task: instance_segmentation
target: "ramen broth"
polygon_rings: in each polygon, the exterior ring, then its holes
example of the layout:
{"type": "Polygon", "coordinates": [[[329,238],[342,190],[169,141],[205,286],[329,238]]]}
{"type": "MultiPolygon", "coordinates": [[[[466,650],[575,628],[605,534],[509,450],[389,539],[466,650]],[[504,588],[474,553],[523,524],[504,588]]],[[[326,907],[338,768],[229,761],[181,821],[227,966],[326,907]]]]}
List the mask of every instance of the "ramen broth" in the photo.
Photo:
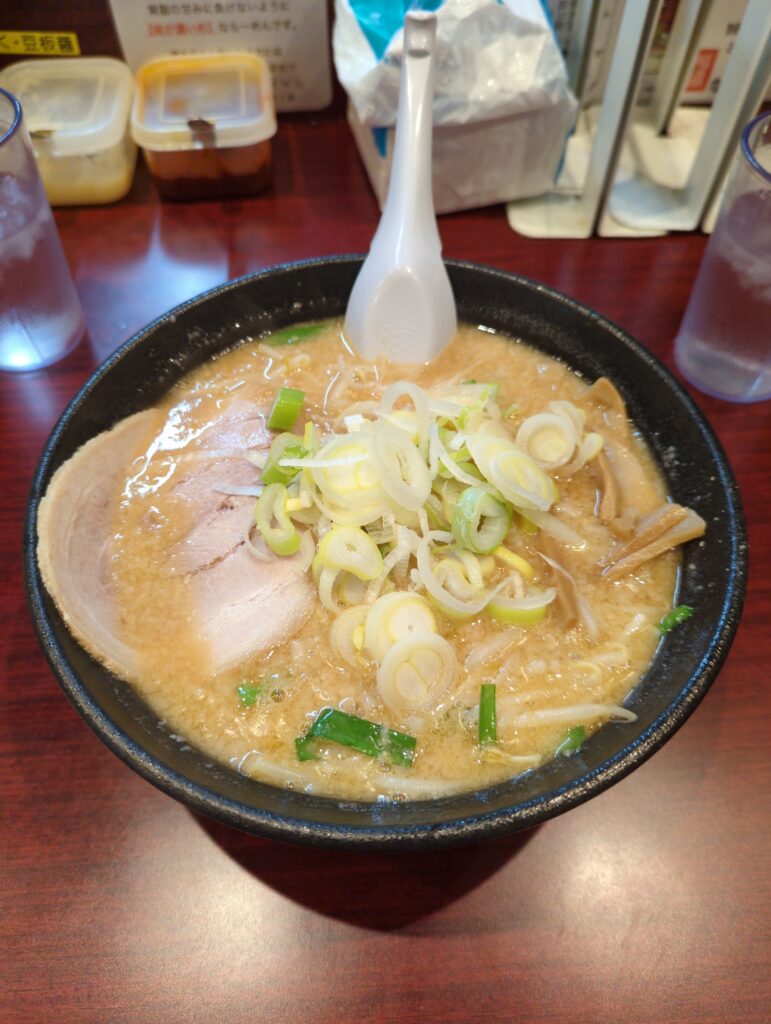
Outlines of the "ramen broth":
{"type": "MultiPolygon", "coordinates": [[[[319,759],[300,762],[294,745],[322,708],[333,707],[392,728],[410,731],[379,699],[373,664],[346,665],[329,639],[334,616],[317,601],[314,612],[295,635],[268,651],[213,675],[206,647],[198,632],[189,575],[176,570],[174,552],[193,527],[189,507],[172,486],[189,470],[225,408],[236,399],[267,413],[279,386],[289,385],[306,392],[299,432],[305,418],[330,428],[341,411],[355,402],[379,398],[387,384],[406,378],[427,389],[471,379],[499,384],[498,403],[516,434],[516,425],[558,399],[581,404],[589,385],[561,363],[516,341],[467,325],[435,363],[419,368],[383,363],[365,365],[342,342],[340,322],[331,322],[313,339],[282,347],[250,342],[201,366],[172,390],[161,408],[163,428],[150,437],[132,467],[118,506],[109,570],[119,606],[121,638],[137,652],[139,668],[131,682],[173,732],[210,756],[250,776],[281,786],[348,799],[413,798],[474,789],[515,776],[552,758],[569,726],[584,725],[587,735],[603,724],[603,716],[544,721],[540,711],[621,703],[645,671],[660,637],[656,625],[672,604],[679,555],[671,549],[614,582],[601,577],[598,569],[617,540],[597,516],[598,476],[591,463],[559,483],[559,501],[550,510],[584,538],[583,549],[560,547],[560,564],[570,572],[597,625],[597,637],[591,640],[583,623],[561,626],[554,608],[532,626],[499,625],[484,612],[457,623],[436,611],[437,630],[455,650],[458,670],[451,690],[419,728],[414,763],[404,768],[330,742],[318,742],[319,759]],[[498,742],[482,748],[477,739],[479,687],[487,681],[497,685],[498,742]],[[255,701],[244,707],[237,687],[255,687],[255,701]]],[[[642,441],[606,409],[584,405],[591,428],[628,447],[635,508],[643,516],[667,501],[663,481],[642,441]]],[[[546,587],[555,570],[541,556],[540,534],[515,517],[512,547],[535,568],[535,583],[546,587]]]]}

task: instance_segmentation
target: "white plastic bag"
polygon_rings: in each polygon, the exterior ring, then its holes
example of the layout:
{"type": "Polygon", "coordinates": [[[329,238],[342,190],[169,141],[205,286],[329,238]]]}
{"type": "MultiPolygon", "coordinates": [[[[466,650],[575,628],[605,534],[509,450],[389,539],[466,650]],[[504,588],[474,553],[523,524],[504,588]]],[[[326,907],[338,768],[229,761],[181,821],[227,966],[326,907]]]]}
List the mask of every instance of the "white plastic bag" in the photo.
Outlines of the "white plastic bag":
{"type": "MultiPolygon", "coordinates": [[[[434,198],[438,213],[543,193],[553,184],[567,137],[575,119],[576,103],[568,87],[566,68],[540,0],[446,0],[437,8],[437,53],[434,108],[434,198]]],[[[349,118],[379,200],[384,202],[393,139],[374,129],[390,128],[396,122],[403,32],[399,27],[383,50],[365,19],[370,14],[381,22],[378,29],[402,22],[405,0],[383,0],[377,5],[360,0],[337,0],[333,40],[335,67],[350,100],[349,118]]]]}

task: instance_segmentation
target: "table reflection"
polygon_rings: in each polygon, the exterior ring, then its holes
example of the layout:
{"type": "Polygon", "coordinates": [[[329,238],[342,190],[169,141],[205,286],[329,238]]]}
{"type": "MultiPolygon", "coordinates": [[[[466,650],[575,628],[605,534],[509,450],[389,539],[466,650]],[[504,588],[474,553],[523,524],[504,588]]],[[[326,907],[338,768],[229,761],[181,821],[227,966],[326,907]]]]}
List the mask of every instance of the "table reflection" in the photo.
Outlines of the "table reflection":
{"type": "Polygon", "coordinates": [[[212,229],[211,211],[205,212],[206,204],[200,204],[205,214],[200,218],[195,214],[199,207],[178,207],[171,204],[157,204],[151,208],[151,216],[138,217],[133,231],[125,235],[119,250],[111,247],[109,238],[90,247],[81,259],[77,269],[77,284],[84,306],[89,327],[89,343],[96,363],[100,363],[135,332],[170,309],[229,279],[232,217],[222,217],[219,230],[212,229]]]}

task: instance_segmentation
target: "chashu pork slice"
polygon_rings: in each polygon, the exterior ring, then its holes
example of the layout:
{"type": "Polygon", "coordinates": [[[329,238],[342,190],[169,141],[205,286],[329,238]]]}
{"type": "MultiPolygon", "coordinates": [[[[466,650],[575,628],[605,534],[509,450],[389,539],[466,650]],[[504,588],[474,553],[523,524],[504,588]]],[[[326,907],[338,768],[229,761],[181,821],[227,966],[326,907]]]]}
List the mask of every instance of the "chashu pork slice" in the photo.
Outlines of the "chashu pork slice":
{"type": "MultiPolygon", "coordinates": [[[[217,672],[284,641],[300,628],[314,610],[315,594],[299,555],[287,558],[269,555],[265,561],[254,556],[243,541],[246,526],[253,516],[254,498],[223,495],[229,479],[238,486],[253,481],[254,467],[239,459],[222,459],[220,452],[172,487],[187,499],[195,524],[188,536],[170,549],[169,571],[188,578],[197,619],[196,630],[209,647],[210,671],[217,672]]],[[[119,611],[106,569],[117,499],[132,462],[162,426],[162,419],[155,409],[130,417],[87,443],[57,471],[40,506],[38,520],[38,558],[44,582],[72,632],[86,647],[116,673],[133,679],[139,668],[137,653],[124,643],[119,634],[119,611]]]]}
{"type": "Polygon", "coordinates": [[[107,562],[116,508],[116,497],[130,465],[154,429],[160,426],[162,418],[157,410],[151,409],[126,418],[111,429],[90,440],[56,471],[40,504],[38,512],[38,562],[45,585],[72,633],[92,653],[118,674],[135,676],[137,667],[137,654],[121,640],[118,629],[119,613],[110,585],[107,562]]]}
{"type": "Polygon", "coordinates": [[[315,592],[303,568],[300,554],[289,557],[270,555],[267,561],[258,560],[242,543],[228,555],[208,568],[191,576],[199,616],[198,633],[208,644],[213,656],[215,671],[226,669],[287,639],[298,630],[311,615],[315,602],[315,592]]]}
{"type": "Polygon", "coordinates": [[[178,482],[172,485],[170,493],[183,501],[192,528],[171,550],[170,566],[172,573],[186,575],[207,568],[235,551],[244,541],[245,534],[254,521],[255,498],[231,493],[230,488],[252,488],[259,484],[261,471],[244,457],[223,459],[217,457],[198,465],[178,482]]]}

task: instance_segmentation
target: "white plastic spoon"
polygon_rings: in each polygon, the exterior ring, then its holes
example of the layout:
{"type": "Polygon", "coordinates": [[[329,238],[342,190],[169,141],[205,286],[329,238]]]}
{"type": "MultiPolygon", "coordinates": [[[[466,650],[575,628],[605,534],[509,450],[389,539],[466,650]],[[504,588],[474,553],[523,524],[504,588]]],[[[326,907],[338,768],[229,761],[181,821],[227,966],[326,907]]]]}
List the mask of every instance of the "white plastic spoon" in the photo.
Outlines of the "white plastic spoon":
{"type": "Polygon", "coordinates": [[[439,354],[455,334],[457,326],[455,300],[441,256],[441,244],[434,213],[431,176],[432,116],[436,15],[426,12],[409,12],[405,19],[399,106],[393,159],[387,199],[371,247],[352,289],[345,320],[345,334],[358,351],[369,360],[382,354],[396,361],[418,363],[428,361],[439,354]]]}

